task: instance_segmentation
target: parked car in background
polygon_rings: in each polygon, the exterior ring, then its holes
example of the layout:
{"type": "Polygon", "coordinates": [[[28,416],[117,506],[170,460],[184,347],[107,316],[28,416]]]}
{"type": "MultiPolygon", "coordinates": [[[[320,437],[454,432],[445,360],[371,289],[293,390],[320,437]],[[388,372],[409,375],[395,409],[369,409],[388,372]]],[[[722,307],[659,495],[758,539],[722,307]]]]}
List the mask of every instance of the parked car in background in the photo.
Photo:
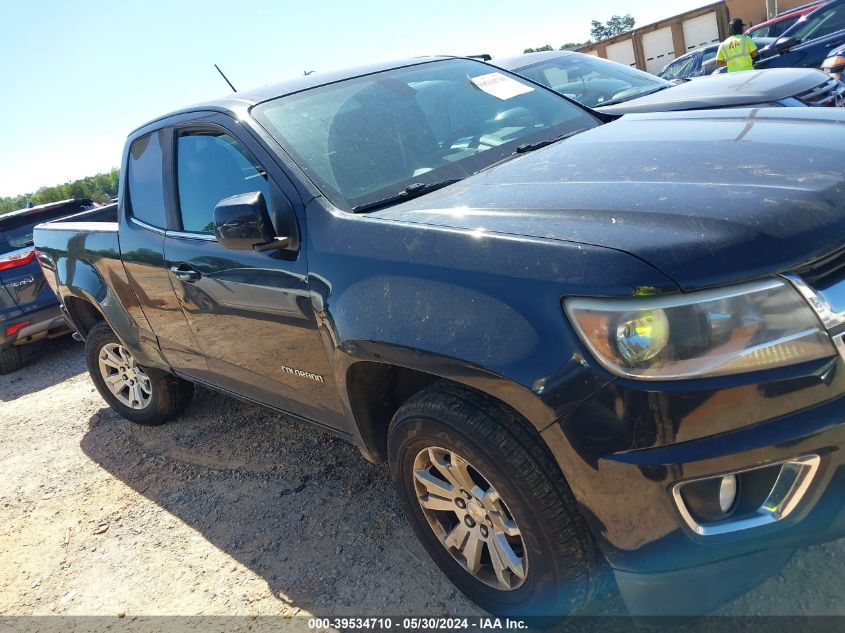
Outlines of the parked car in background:
{"type": "Polygon", "coordinates": [[[845,45],[832,51],[822,64],[822,70],[829,74],[837,80],[842,81],[843,79],[843,69],[845,69],[845,45]]]}
{"type": "Polygon", "coordinates": [[[820,68],[833,49],[845,45],[845,0],[833,0],[803,17],[772,44],[760,50],[760,57],[755,63],[755,68],[798,67],[820,68]]]}
{"type": "Polygon", "coordinates": [[[552,89],[589,107],[595,108],[633,99],[671,88],[676,85],[651,74],[610,60],[572,51],[546,51],[492,59],[491,63],[525,77],[552,89]]]}
{"type": "MultiPolygon", "coordinates": [[[[716,60],[719,44],[711,44],[685,54],[666,65],[657,75],[667,80],[688,79],[705,76],[712,73],[716,68],[716,60]]],[[[754,37],[754,41],[759,51],[775,42],[775,38],[754,37]]]]}
{"type": "Polygon", "coordinates": [[[806,106],[835,105],[845,86],[838,86],[819,70],[807,69],[778,69],[751,72],[742,76],[727,74],[674,83],[636,69],[605,59],[570,51],[551,51],[494,59],[493,63],[553,89],[561,94],[602,112],[613,114],[757,106],[806,106]]]}
{"type": "Polygon", "coordinates": [[[33,228],[38,224],[64,218],[72,218],[90,220],[106,219],[114,215],[114,208],[99,207],[89,199],[83,198],[44,204],[0,215],[0,374],[5,374],[20,368],[22,361],[20,346],[46,338],[61,335],[70,332],[55,295],[48,285],[36,260],[33,245],[33,228]]]}
{"type": "Polygon", "coordinates": [[[471,600],[497,614],[562,616],[585,606],[603,587],[608,562],[633,613],[697,613],[711,609],[777,569],[797,546],[845,535],[842,476],[845,467],[845,367],[843,358],[845,223],[845,111],[816,108],[768,108],[606,116],[526,79],[474,59],[419,59],[304,77],[162,115],[131,133],[124,149],[117,223],[50,223],[36,228],[38,258],[83,339],[91,381],[115,411],[138,424],[161,424],[180,414],[197,382],[296,417],[351,441],[370,461],[387,463],[408,520],[433,561],[471,600]]]}
{"type": "Polygon", "coordinates": [[[787,30],[797,23],[801,17],[815,10],[823,4],[825,0],[815,1],[788,11],[781,13],[775,17],[747,29],[745,35],[755,38],[776,38],[780,36],[787,30]]]}

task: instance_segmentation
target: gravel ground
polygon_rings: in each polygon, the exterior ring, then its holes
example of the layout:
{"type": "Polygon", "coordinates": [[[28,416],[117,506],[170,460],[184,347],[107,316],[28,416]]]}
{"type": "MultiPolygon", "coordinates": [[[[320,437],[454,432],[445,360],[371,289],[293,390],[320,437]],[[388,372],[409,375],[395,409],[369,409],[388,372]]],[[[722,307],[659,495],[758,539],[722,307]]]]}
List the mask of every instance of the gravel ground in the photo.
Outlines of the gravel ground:
{"type": "MultiPolygon", "coordinates": [[[[385,466],[368,465],[353,446],[270,412],[200,389],[182,418],[164,427],[134,427],[107,408],[85,373],[82,345],[67,338],[27,347],[27,367],[0,379],[0,552],[0,614],[5,615],[312,615],[320,616],[399,614],[480,614],[439,572],[416,542],[398,506],[385,466]]],[[[803,549],[780,574],[723,608],[720,614],[745,615],[845,614],[843,579],[845,541],[803,549]]],[[[625,613],[612,592],[598,606],[600,613],[625,613]]]]}

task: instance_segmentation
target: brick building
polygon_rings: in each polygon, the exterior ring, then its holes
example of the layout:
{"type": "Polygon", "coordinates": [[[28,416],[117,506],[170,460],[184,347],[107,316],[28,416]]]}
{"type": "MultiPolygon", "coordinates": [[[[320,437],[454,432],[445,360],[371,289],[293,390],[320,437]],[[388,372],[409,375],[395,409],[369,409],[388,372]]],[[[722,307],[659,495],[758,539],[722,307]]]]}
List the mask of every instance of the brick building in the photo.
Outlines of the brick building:
{"type": "MultiPolygon", "coordinates": [[[[633,31],[583,47],[578,51],[606,58],[650,72],[656,73],[675,58],[708,44],[721,41],[727,37],[728,22],[735,17],[741,17],[748,27],[767,20],[767,0],[722,0],[639,28],[633,31]]],[[[805,4],[808,0],[776,0],[777,11],[782,12],[805,4]]]]}

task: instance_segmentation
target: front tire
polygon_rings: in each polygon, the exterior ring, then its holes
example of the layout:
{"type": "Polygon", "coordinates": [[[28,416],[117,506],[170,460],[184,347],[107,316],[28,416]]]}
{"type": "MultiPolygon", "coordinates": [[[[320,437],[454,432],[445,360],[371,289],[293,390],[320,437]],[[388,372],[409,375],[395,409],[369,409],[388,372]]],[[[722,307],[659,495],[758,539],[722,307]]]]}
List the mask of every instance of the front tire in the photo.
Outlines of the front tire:
{"type": "Polygon", "coordinates": [[[388,434],[388,453],[392,478],[412,527],[435,563],[464,594],[489,613],[505,616],[539,616],[555,618],[578,612],[590,601],[598,572],[594,543],[572,494],[544,443],[517,413],[488,396],[448,383],[437,383],[409,399],[395,414],[388,434]]]}
{"type": "Polygon", "coordinates": [[[106,322],[100,322],[91,329],[86,340],[85,353],[88,371],[100,394],[112,409],[131,422],[143,425],[162,425],[175,417],[188,405],[193,393],[193,384],[163,371],[138,365],[131,353],[116,336],[106,322]]]}

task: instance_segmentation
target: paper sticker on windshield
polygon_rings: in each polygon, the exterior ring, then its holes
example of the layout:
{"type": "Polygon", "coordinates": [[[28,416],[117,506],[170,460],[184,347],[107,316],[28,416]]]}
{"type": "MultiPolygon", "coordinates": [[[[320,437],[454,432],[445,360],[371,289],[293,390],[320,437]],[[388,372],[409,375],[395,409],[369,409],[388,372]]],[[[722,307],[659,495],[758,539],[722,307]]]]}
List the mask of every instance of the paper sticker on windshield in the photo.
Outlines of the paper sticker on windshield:
{"type": "Polygon", "coordinates": [[[530,92],[535,89],[499,72],[494,72],[471,78],[471,82],[477,87],[487,93],[502,100],[506,100],[516,96],[530,92]]]}

